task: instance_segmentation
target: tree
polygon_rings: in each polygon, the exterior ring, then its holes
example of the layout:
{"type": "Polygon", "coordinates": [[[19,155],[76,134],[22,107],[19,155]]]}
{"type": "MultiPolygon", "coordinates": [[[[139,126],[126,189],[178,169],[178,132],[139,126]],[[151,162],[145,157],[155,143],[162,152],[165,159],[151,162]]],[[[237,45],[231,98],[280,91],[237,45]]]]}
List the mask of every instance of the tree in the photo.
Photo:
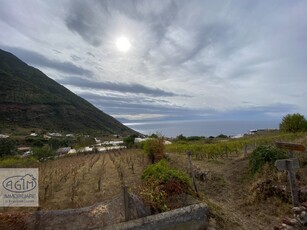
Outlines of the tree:
{"type": "Polygon", "coordinates": [[[124,141],[125,146],[128,148],[132,148],[134,145],[135,138],[138,136],[134,135],[131,135],[128,137],[124,138],[123,143],[124,141]]]}
{"type": "Polygon", "coordinates": [[[298,113],[294,113],[296,114],[289,114],[283,117],[282,121],[279,126],[281,132],[302,132],[307,131],[307,122],[304,116],[298,113]]]}
{"type": "Polygon", "coordinates": [[[154,138],[146,140],[143,147],[145,152],[148,156],[151,161],[152,164],[159,161],[165,157],[164,152],[164,137],[157,137],[159,138],[154,138]]]}
{"type": "Polygon", "coordinates": [[[14,153],[16,149],[16,141],[12,139],[8,138],[1,138],[0,141],[0,157],[2,156],[9,155],[15,154],[14,153]]]}
{"type": "Polygon", "coordinates": [[[175,138],[178,140],[183,141],[187,139],[183,134],[181,134],[175,138]]]}
{"type": "Polygon", "coordinates": [[[54,153],[52,149],[49,145],[46,145],[42,147],[37,147],[33,148],[33,156],[40,161],[44,161],[45,160],[49,157],[54,157],[54,153]]]}

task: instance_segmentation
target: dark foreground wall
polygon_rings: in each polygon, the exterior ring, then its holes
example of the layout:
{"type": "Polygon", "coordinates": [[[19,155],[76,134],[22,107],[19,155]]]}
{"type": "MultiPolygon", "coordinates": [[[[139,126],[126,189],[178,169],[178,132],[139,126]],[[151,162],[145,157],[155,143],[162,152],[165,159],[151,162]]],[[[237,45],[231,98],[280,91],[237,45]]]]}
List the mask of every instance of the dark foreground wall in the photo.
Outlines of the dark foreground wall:
{"type": "MultiPolygon", "coordinates": [[[[45,210],[37,211],[26,218],[27,225],[27,229],[32,230],[38,230],[42,229],[47,230],[85,230],[89,229],[104,230],[128,230],[132,229],[145,230],[159,229],[166,230],[190,230],[207,229],[208,221],[208,209],[206,205],[202,203],[192,205],[166,212],[155,215],[148,216],[140,218],[139,210],[135,210],[130,205],[130,215],[133,220],[125,222],[125,214],[123,210],[124,204],[122,196],[119,196],[107,202],[100,203],[87,207],[77,209],[57,210],[45,210]]],[[[142,206],[135,202],[136,206],[142,206]]],[[[145,216],[142,212],[140,216],[145,216]]]]}
{"type": "Polygon", "coordinates": [[[112,229],[121,230],[167,230],[202,230],[208,228],[208,209],[206,205],[202,203],[199,203],[170,211],[162,213],[155,215],[145,217],[114,225],[100,228],[97,228],[97,230],[114,230],[112,229]]]}

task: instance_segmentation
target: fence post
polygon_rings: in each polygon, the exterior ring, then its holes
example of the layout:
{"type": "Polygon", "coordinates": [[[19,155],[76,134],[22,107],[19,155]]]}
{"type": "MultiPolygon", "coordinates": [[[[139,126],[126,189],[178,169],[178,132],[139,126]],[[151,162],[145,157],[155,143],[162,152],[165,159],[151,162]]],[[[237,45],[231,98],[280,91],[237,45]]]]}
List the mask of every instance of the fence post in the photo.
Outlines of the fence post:
{"type": "Polygon", "coordinates": [[[299,205],[298,190],[296,185],[295,178],[294,169],[300,168],[299,167],[299,162],[297,158],[291,158],[293,159],[288,159],[276,160],[275,163],[275,168],[276,166],[279,171],[285,170],[288,171],[288,177],[290,185],[291,194],[292,198],[292,202],[294,207],[298,207],[299,205]]]}
{"type": "Polygon", "coordinates": [[[295,175],[293,170],[292,161],[286,161],[286,166],[288,170],[288,177],[290,185],[292,200],[293,206],[298,208],[299,204],[298,192],[295,179],[295,175]]]}
{"type": "Polygon", "coordinates": [[[191,175],[194,188],[198,198],[199,196],[199,195],[197,187],[195,180],[195,177],[194,172],[192,166],[191,157],[190,159],[191,155],[191,153],[192,152],[188,151],[186,152],[189,164],[190,174],[191,175]]]}
{"type": "Polygon", "coordinates": [[[126,185],[124,185],[123,188],[124,204],[124,205],[125,221],[129,221],[130,219],[130,215],[129,202],[129,198],[128,189],[126,185]]]}

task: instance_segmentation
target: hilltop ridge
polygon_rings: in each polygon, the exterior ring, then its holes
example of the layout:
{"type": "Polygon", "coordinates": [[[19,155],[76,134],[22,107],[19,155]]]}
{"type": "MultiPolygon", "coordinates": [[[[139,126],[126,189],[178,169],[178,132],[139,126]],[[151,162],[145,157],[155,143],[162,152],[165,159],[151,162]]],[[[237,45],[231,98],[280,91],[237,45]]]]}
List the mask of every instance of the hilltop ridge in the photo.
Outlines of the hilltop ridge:
{"type": "Polygon", "coordinates": [[[78,96],[60,84],[53,80],[37,69],[28,65],[9,52],[0,49],[0,128],[12,128],[16,127],[33,128],[40,128],[48,130],[53,130],[74,132],[93,131],[98,131],[107,134],[131,134],[136,132],[125,126],[114,118],[100,110],[84,99],[78,96]]]}

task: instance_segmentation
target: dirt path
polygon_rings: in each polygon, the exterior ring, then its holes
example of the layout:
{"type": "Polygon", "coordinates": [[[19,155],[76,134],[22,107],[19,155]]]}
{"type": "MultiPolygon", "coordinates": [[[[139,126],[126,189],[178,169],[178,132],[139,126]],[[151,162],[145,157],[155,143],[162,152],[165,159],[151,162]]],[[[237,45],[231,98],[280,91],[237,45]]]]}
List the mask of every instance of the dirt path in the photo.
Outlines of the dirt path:
{"type": "MultiPolygon", "coordinates": [[[[208,203],[210,210],[211,208],[212,218],[210,218],[210,226],[214,229],[231,229],[256,230],[271,229],[281,221],[276,212],[277,207],[272,207],[268,204],[263,203],[257,204],[253,204],[249,201],[251,198],[251,193],[249,190],[251,186],[251,179],[249,178],[248,167],[248,159],[244,159],[240,157],[229,159],[222,159],[207,161],[193,160],[193,167],[209,171],[209,176],[205,182],[198,181],[197,183],[200,194],[203,200],[208,203]]],[[[176,154],[169,154],[173,164],[186,170],[187,166],[187,160],[185,156],[176,154]]]]}

